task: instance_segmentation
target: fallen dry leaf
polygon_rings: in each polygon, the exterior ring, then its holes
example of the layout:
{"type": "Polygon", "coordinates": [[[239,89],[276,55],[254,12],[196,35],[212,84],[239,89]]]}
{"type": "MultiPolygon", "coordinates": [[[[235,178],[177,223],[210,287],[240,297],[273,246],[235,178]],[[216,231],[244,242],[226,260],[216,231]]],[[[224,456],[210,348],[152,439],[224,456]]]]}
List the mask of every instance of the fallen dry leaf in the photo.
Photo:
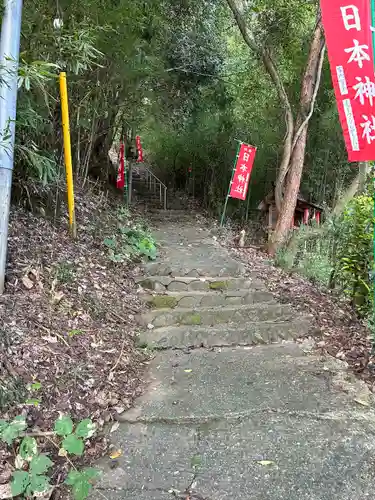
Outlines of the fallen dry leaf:
{"type": "Polygon", "coordinates": [[[112,459],[116,459],[122,456],[122,451],[123,450],[119,449],[115,451],[110,454],[110,458],[112,459]]]}
{"type": "Polygon", "coordinates": [[[55,293],[54,293],[52,301],[55,305],[59,304],[64,296],[64,292],[60,291],[55,293]]]}
{"type": "Polygon", "coordinates": [[[34,287],[34,283],[33,282],[28,276],[25,276],[22,278],[22,282],[25,288],[29,290],[33,288],[34,287]]]}
{"type": "Polygon", "coordinates": [[[119,422],[115,422],[112,426],[110,432],[112,433],[116,431],[119,427],[120,426],[119,422]]]}

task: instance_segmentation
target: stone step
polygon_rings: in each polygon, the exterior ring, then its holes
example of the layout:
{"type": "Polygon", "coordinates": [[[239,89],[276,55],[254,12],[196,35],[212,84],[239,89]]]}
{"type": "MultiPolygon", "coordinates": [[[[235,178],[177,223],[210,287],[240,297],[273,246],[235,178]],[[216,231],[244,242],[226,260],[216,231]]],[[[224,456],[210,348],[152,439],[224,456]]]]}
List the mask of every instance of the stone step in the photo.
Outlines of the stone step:
{"type": "Polygon", "coordinates": [[[245,324],[250,322],[275,321],[287,321],[292,320],[296,313],[291,308],[286,305],[279,304],[263,303],[265,304],[246,305],[242,306],[203,308],[195,308],[157,309],[137,316],[137,320],[140,325],[145,326],[151,324],[155,327],[161,327],[177,325],[204,325],[208,326],[213,325],[233,323],[238,324],[245,324]]]}
{"type": "Polygon", "coordinates": [[[234,261],[230,262],[224,262],[210,263],[209,258],[202,258],[201,260],[194,263],[187,262],[186,265],[183,260],[181,263],[163,262],[152,262],[144,266],[145,272],[149,275],[154,275],[167,276],[171,274],[175,276],[192,277],[207,277],[216,276],[220,277],[227,276],[230,272],[232,276],[239,276],[243,275],[246,268],[242,263],[234,261]]]}
{"type": "MultiPolygon", "coordinates": [[[[145,394],[138,399],[135,409],[124,414],[124,420],[133,421],[132,414],[142,419],[151,418],[170,419],[174,418],[199,419],[227,419],[243,412],[250,415],[265,410],[270,410],[332,412],[335,408],[334,400],[345,401],[347,395],[329,391],[329,380],[332,375],[331,368],[341,363],[331,358],[327,362],[326,369],[319,355],[304,354],[303,346],[292,342],[285,342],[281,344],[260,345],[246,350],[244,346],[210,350],[198,349],[189,351],[165,350],[158,353],[149,365],[149,378],[152,382],[145,394]]],[[[353,408],[353,402],[348,399],[345,405],[338,404],[341,410],[353,408]]],[[[249,425],[250,429],[253,423],[250,419],[249,425]]],[[[361,409],[357,405],[357,412],[361,409]]]]}
{"type": "Polygon", "coordinates": [[[311,330],[311,317],[301,317],[292,321],[284,322],[262,322],[256,323],[252,322],[245,325],[236,325],[236,327],[225,325],[218,325],[214,327],[200,326],[172,326],[157,328],[153,330],[142,331],[138,337],[139,345],[153,349],[177,349],[207,347],[226,347],[246,345],[248,346],[266,344],[303,337],[311,333],[317,334],[311,330]]]}
{"type": "Polygon", "coordinates": [[[251,276],[242,278],[222,277],[206,277],[202,278],[192,277],[154,276],[140,277],[135,280],[138,285],[147,290],[151,290],[159,292],[171,292],[194,291],[224,291],[247,290],[265,290],[264,284],[259,280],[251,276]]]}
{"type": "Polygon", "coordinates": [[[171,221],[178,220],[192,220],[199,213],[197,212],[184,210],[172,209],[167,210],[161,209],[155,209],[152,213],[153,218],[160,220],[167,220],[171,221]]]}
{"type": "Polygon", "coordinates": [[[176,307],[185,308],[214,307],[218,306],[239,305],[251,304],[265,302],[273,302],[273,296],[270,292],[262,291],[236,290],[234,291],[206,291],[166,292],[163,294],[148,294],[141,297],[153,308],[158,309],[166,308],[175,309],[176,307]]]}
{"type": "Polygon", "coordinates": [[[375,487],[374,464],[374,410],[353,401],[354,397],[337,388],[348,372],[343,372],[339,362],[305,354],[302,348],[292,343],[277,345],[207,350],[159,352],[149,364],[149,385],[131,410],[120,415],[120,427],[111,434],[110,439],[116,450],[125,450],[116,461],[106,456],[98,465],[103,471],[96,492],[89,499],[100,500],[105,497],[111,500],[171,500],[175,499],[208,500],[371,500],[375,487]]]}

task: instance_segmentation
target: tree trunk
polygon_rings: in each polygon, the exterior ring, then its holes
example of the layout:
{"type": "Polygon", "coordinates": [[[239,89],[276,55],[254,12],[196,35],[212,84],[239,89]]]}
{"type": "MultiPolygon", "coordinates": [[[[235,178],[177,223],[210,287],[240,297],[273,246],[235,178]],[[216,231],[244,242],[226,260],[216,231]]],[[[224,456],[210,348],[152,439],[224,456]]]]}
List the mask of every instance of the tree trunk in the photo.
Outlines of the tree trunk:
{"type": "Polygon", "coordinates": [[[319,84],[324,52],[324,44],[322,23],[321,25],[320,15],[314,31],[310,49],[306,69],[303,77],[299,111],[296,123],[296,132],[293,139],[293,149],[286,175],[280,170],[278,177],[278,184],[285,181],[285,191],[275,230],[270,240],[269,247],[269,254],[274,255],[279,247],[284,244],[288,236],[293,218],[303,170],[307,137],[308,125],[308,121],[311,116],[316,97],[319,84]]]}

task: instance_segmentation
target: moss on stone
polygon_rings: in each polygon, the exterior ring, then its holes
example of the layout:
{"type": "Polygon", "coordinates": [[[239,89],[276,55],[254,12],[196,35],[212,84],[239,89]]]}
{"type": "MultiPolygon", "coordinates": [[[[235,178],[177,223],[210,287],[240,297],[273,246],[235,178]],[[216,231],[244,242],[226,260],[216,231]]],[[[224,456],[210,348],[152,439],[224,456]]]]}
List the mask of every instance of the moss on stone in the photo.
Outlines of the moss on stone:
{"type": "Polygon", "coordinates": [[[172,296],[164,295],[157,295],[152,297],[149,301],[150,305],[155,308],[158,309],[169,308],[173,309],[172,308],[176,307],[177,303],[178,303],[176,297],[172,296]]]}
{"type": "Polygon", "coordinates": [[[181,323],[187,325],[199,325],[202,323],[202,319],[200,314],[192,312],[193,313],[190,313],[183,315],[181,319],[181,323]]]}
{"type": "Polygon", "coordinates": [[[228,287],[228,282],[226,281],[213,281],[215,282],[210,282],[209,287],[212,290],[226,290],[228,287]]]}

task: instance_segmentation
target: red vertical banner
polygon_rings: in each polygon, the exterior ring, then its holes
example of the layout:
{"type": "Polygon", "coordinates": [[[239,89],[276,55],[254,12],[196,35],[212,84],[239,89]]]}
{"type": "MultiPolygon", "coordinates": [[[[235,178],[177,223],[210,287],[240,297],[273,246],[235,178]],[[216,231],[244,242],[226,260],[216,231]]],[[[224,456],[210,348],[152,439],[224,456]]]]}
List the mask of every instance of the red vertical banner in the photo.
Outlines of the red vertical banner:
{"type": "Polygon", "coordinates": [[[375,85],[370,0],[351,0],[347,2],[343,0],[321,0],[321,10],[334,89],[349,160],[353,162],[375,160],[375,85]]]}
{"type": "Polygon", "coordinates": [[[230,189],[229,195],[230,197],[245,200],[247,194],[250,178],[250,177],[254,162],[256,153],[256,147],[251,146],[243,143],[240,148],[230,189]]]}
{"type": "Polygon", "coordinates": [[[138,157],[137,162],[139,163],[143,162],[143,152],[141,143],[141,139],[140,136],[136,136],[136,145],[138,152],[138,157]]]}
{"type": "Polygon", "coordinates": [[[124,188],[125,182],[125,168],[124,153],[125,147],[123,142],[121,141],[120,145],[119,162],[117,180],[117,188],[122,189],[120,188],[124,188]]]}

